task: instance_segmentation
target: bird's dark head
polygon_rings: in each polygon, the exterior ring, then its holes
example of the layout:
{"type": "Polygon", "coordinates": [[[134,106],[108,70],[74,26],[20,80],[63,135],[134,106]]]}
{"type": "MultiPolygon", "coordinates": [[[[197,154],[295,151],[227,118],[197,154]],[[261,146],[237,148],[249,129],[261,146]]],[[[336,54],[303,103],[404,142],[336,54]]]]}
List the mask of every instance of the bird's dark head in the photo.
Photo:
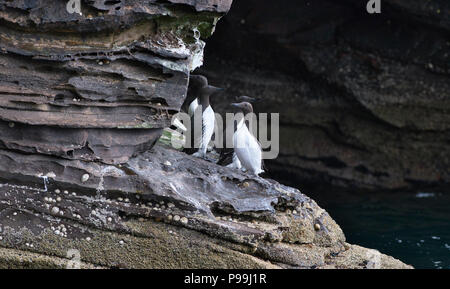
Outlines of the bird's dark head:
{"type": "Polygon", "coordinates": [[[208,86],[208,81],[206,77],[202,75],[190,75],[189,84],[190,87],[196,89],[200,89],[200,88],[208,86]]]}
{"type": "Polygon", "coordinates": [[[208,86],[201,88],[203,96],[204,95],[209,95],[207,96],[214,95],[216,93],[225,90],[222,88],[217,87],[210,85],[206,85],[208,86]]]}
{"type": "Polygon", "coordinates": [[[189,88],[193,90],[197,95],[198,96],[202,98],[208,97],[224,89],[210,85],[208,85],[208,81],[206,77],[202,75],[191,75],[190,77],[190,81],[189,88]]]}
{"type": "Polygon", "coordinates": [[[253,108],[251,104],[248,102],[242,102],[238,103],[233,103],[230,105],[238,109],[244,113],[245,114],[251,113],[253,112],[253,108]]]}

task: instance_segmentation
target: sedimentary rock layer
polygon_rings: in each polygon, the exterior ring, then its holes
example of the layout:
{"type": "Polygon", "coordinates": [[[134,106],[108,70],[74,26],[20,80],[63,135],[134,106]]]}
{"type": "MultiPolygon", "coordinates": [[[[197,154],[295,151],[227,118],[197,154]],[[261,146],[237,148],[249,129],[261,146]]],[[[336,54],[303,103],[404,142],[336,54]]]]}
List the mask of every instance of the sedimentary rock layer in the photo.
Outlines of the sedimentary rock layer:
{"type": "Polygon", "coordinates": [[[190,71],[202,64],[204,43],[202,39],[210,36],[218,19],[230,8],[231,1],[222,2],[219,6],[215,1],[81,1],[81,14],[75,13],[70,14],[66,8],[67,1],[41,1],[0,1],[0,116],[2,128],[10,126],[0,133],[0,147],[30,153],[43,153],[72,159],[97,160],[109,163],[125,162],[133,155],[151,147],[161,134],[163,128],[170,125],[171,116],[179,110],[185,98],[190,71]]]}

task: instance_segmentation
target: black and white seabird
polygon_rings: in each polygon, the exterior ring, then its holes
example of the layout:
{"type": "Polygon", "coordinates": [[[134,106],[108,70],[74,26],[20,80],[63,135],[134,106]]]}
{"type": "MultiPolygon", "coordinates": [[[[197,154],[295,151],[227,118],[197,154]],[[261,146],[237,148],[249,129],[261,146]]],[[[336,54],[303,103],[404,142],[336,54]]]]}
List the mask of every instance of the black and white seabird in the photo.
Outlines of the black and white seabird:
{"type": "MultiPolygon", "coordinates": [[[[229,166],[233,167],[240,168],[241,166],[248,171],[257,175],[264,172],[262,168],[262,150],[260,145],[256,137],[251,134],[249,130],[245,121],[244,116],[239,121],[236,127],[233,137],[234,154],[233,159],[233,163],[229,166]]],[[[232,103],[231,105],[237,108],[245,115],[253,112],[253,106],[248,102],[243,102],[239,103],[232,103]]]]}
{"type": "Polygon", "coordinates": [[[183,151],[189,154],[193,154],[198,157],[205,157],[208,145],[214,132],[215,120],[215,114],[210,104],[210,96],[223,89],[209,85],[206,77],[199,75],[193,75],[190,80],[193,82],[190,86],[192,95],[196,96],[189,104],[188,113],[191,117],[191,125],[189,133],[187,134],[191,140],[189,148],[185,148],[183,151]]]}
{"type": "MultiPolygon", "coordinates": [[[[195,109],[198,105],[198,97],[200,93],[201,88],[208,85],[207,78],[201,75],[197,75],[191,74],[189,78],[189,83],[186,97],[181,107],[181,111],[185,112],[192,116],[195,109]]],[[[173,130],[181,129],[182,131],[186,132],[187,130],[186,126],[180,121],[179,117],[173,120],[173,124],[169,127],[173,130]]]]}
{"type": "MultiPolygon", "coordinates": [[[[226,138],[223,138],[223,147],[220,151],[220,156],[218,161],[217,164],[224,166],[241,169],[241,167],[235,153],[233,148],[230,148],[226,146],[226,138]]],[[[251,103],[256,103],[260,101],[260,99],[258,98],[247,96],[236,96],[234,99],[236,103],[245,102],[251,103]]],[[[227,128],[225,126],[223,134],[224,136],[227,128]]],[[[236,129],[236,124],[235,123],[234,126],[233,133],[236,129]]],[[[249,126],[248,121],[246,121],[247,125],[248,126],[249,126]]],[[[240,109],[236,109],[237,111],[241,111],[240,109]]]]}

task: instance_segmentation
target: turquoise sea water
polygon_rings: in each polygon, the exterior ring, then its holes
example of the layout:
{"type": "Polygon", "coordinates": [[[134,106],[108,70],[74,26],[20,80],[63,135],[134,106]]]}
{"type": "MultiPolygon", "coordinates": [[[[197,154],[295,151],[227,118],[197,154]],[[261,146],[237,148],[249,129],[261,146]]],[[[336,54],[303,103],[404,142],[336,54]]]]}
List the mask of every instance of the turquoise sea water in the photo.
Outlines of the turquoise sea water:
{"type": "Polygon", "coordinates": [[[335,192],[335,190],[327,190],[328,192],[310,194],[306,191],[302,191],[312,198],[333,217],[343,230],[349,243],[357,244],[365,247],[377,249],[381,252],[390,255],[418,268],[440,268],[450,269],[450,193],[423,192],[407,193],[357,193],[335,192]]]}

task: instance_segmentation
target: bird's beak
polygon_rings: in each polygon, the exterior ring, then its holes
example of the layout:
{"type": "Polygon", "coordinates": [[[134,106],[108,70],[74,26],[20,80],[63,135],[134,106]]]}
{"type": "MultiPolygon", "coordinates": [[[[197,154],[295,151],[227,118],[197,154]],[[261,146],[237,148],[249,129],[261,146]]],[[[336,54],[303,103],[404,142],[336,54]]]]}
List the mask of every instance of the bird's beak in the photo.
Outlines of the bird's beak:
{"type": "Polygon", "coordinates": [[[240,108],[240,104],[238,103],[231,103],[230,105],[237,108],[240,108]]]}
{"type": "Polygon", "coordinates": [[[210,86],[211,88],[212,89],[216,91],[222,91],[225,89],[223,88],[216,87],[214,86],[210,86]]]}
{"type": "Polygon", "coordinates": [[[208,86],[208,90],[210,91],[211,95],[222,91],[225,89],[209,85],[208,86]]]}

